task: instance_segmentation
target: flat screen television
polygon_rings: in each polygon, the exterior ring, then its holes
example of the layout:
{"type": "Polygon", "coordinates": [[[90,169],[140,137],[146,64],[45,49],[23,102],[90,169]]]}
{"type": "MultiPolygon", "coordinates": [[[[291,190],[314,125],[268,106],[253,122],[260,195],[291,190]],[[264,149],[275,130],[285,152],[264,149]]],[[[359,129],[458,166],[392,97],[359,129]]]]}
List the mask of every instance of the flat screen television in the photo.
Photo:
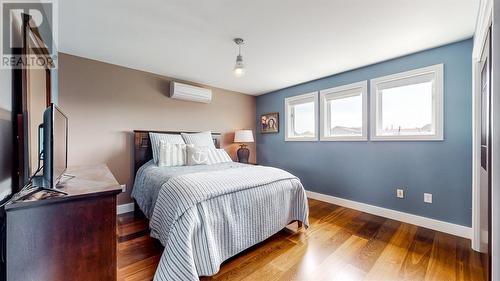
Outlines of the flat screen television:
{"type": "Polygon", "coordinates": [[[58,185],[67,168],[68,135],[68,118],[57,105],[51,104],[44,112],[41,134],[44,136],[39,139],[44,142],[40,145],[42,150],[41,157],[43,161],[43,176],[36,177],[33,183],[37,187],[51,189],[55,189],[58,185]]]}

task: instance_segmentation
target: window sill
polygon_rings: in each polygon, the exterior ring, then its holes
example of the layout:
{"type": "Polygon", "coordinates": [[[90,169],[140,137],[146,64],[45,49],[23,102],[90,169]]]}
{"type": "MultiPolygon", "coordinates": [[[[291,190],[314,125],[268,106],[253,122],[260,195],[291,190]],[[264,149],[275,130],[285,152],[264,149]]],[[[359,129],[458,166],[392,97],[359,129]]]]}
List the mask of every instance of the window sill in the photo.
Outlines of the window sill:
{"type": "Polygon", "coordinates": [[[350,136],[328,137],[325,136],[320,138],[320,141],[331,142],[339,141],[343,142],[347,142],[351,141],[356,142],[368,141],[368,138],[365,136],[356,136],[348,137],[350,136]]]}
{"type": "Polygon", "coordinates": [[[299,138],[294,138],[286,137],[285,140],[287,142],[313,142],[318,141],[318,138],[316,137],[299,138]]]}
{"type": "Polygon", "coordinates": [[[373,136],[371,137],[371,141],[444,141],[444,137],[442,136],[438,136],[435,135],[431,136],[373,136]]]}

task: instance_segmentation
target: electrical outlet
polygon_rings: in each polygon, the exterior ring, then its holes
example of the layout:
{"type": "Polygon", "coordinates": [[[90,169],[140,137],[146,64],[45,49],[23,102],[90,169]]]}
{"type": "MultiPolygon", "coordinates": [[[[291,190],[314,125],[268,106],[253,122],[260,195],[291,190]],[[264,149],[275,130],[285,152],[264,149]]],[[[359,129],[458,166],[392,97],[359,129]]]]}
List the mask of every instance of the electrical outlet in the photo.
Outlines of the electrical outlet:
{"type": "Polygon", "coordinates": [[[396,196],[399,198],[404,198],[404,190],[402,189],[396,189],[396,196]]]}
{"type": "Polygon", "coordinates": [[[432,194],[430,193],[424,193],[424,202],[427,203],[432,203],[432,194]]]}
{"type": "Polygon", "coordinates": [[[122,192],[126,192],[126,184],[122,184],[121,186],[120,184],[122,191],[122,192]]]}

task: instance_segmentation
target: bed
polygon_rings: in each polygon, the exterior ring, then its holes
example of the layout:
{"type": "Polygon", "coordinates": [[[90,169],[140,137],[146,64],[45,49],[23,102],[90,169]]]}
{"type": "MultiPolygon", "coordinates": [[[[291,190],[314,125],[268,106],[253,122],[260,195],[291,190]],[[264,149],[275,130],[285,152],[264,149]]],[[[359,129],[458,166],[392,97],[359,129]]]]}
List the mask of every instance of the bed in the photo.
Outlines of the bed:
{"type": "MultiPolygon", "coordinates": [[[[168,167],[158,167],[152,160],[151,142],[149,138],[149,131],[134,131],[134,170],[136,175],[132,195],[136,205],[148,219],[152,237],[158,239],[165,248],[153,280],[163,281],[170,280],[199,280],[199,276],[211,276],[217,273],[222,262],[248,248],[263,241],[293,222],[297,222],[301,226],[308,227],[308,207],[304,189],[299,179],[287,172],[276,168],[230,162],[207,165],[168,167]]],[[[212,133],[212,139],[216,147],[220,147],[221,135],[212,133]]],[[[180,132],[155,132],[160,133],[179,134],[180,132]]]]}

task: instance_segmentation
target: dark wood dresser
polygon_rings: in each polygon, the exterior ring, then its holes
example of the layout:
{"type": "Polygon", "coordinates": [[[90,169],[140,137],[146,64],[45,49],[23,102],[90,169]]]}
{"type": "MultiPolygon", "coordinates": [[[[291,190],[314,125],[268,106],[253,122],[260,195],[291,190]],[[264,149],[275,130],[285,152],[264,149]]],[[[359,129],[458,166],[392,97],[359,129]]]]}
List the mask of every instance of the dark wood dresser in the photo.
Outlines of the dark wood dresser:
{"type": "Polygon", "coordinates": [[[121,192],[120,186],[108,168],[104,165],[90,167],[80,167],[68,169],[67,173],[75,177],[64,181],[61,190],[68,193],[68,195],[39,200],[29,200],[8,204],[6,208],[6,265],[7,281],[39,281],[116,280],[116,195],[121,192]]]}

